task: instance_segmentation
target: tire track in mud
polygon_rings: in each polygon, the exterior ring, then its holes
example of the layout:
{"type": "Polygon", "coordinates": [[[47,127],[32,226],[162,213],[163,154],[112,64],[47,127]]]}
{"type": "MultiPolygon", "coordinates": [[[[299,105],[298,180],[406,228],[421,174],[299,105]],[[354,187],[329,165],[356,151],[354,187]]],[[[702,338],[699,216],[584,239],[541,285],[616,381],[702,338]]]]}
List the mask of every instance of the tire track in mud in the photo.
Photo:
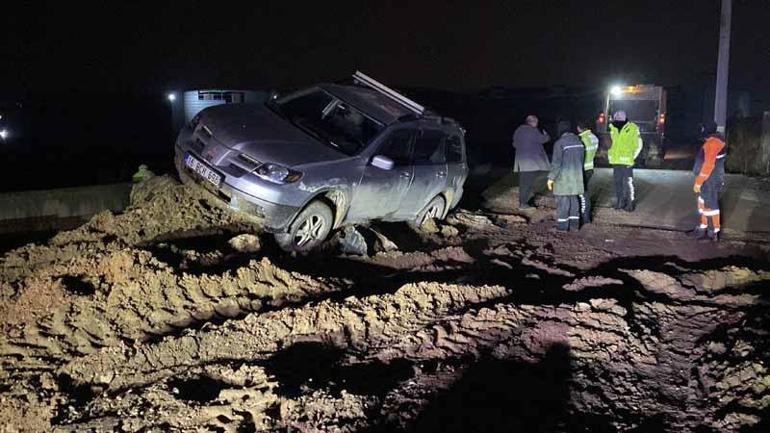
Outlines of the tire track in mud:
{"type": "Polygon", "coordinates": [[[394,294],[375,296],[363,299],[349,298],[340,303],[324,301],[315,306],[297,309],[291,308],[258,315],[250,315],[241,320],[227,322],[209,331],[199,332],[176,338],[168,338],[149,346],[140,347],[134,352],[124,347],[112,347],[78,359],[64,366],[61,371],[76,383],[103,386],[109,391],[145,385],[157,381],[182,370],[223,360],[240,361],[259,359],[295,342],[310,339],[327,342],[335,346],[365,352],[372,346],[388,345],[409,336],[420,327],[449,313],[453,310],[508,295],[508,291],[501,287],[488,286],[482,287],[454,286],[422,283],[403,287],[394,294]]]}
{"type": "MultiPolygon", "coordinates": [[[[691,362],[696,346],[713,323],[739,323],[726,312],[762,303],[755,290],[735,290],[770,279],[768,274],[734,266],[709,270],[690,270],[674,263],[651,270],[618,270],[617,276],[627,275],[626,281],[571,271],[549,272],[554,266],[529,253],[519,253],[520,258],[529,258],[528,264],[498,266],[477,279],[501,282],[526,269],[538,271],[547,283],[561,285],[561,297],[552,291],[535,294],[507,290],[498,285],[496,294],[471,302],[454,292],[479,290],[473,286],[451,286],[433,283],[408,285],[394,294],[347,299],[340,303],[334,301],[243,317],[198,330],[186,323],[179,323],[186,335],[173,332],[162,338],[147,338],[148,334],[131,325],[125,325],[135,338],[116,339],[111,347],[101,349],[95,344],[86,352],[68,353],[61,359],[70,361],[61,371],[77,389],[107,390],[106,396],[163,383],[171,378],[222,363],[230,364],[264,362],[285,348],[302,341],[322,341],[350,352],[362,360],[446,361],[476,359],[490,355],[532,364],[552,345],[565,344],[573,358],[585,362],[584,383],[607,376],[607,370],[592,363],[624,366],[611,374],[619,379],[603,382],[600,393],[589,387],[584,401],[601,401],[585,405],[584,411],[599,413],[610,405],[621,407],[630,425],[646,411],[667,412],[653,403],[660,398],[661,377],[674,384],[694,380],[680,371],[691,362]],[[442,292],[440,297],[428,302],[403,301],[413,297],[413,286],[425,290],[442,292]],[[662,361],[668,368],[657,367],[660,352],[670,358],[662,361]],[[620,359],[611,355],[620,351],[634,354],[620,359]],[[651,297],[656,302],[638,303],[639,298],[651,297]],[[390,328],[371,326],[387,322],[390,328]],[[559,297],[571,302],[553,303],[559,297]],[[630,277],[639,287],[628,286],[630,277]]],[[[162,262],[153,262],[151,255],[143,267],[152,262],[156,272],[171,274],[167,283],[158,286],[155,297],[134,286],[126,290],[135,296],[116,297],[116,308],[142,300],[152,307],[193,305],[200,311],[215,311],[215,299],[242,296],[236,281],[248,274],[246,288],[295,286],[295,300],[305,300],[307,284],[318,284],[317,280],[275,268],[268,259],[252,263],[230,275],[180,275],[162,262]],[[214,286],[201,289],[202,280],[214,286]]],[[[315,396],[302,395],[302,402],[259,391],[267,403],[244,417],[237,398],[218,403],[229,408],[201,412],[182,405],[179,414],[188,413],[183,419],[207,420],[222,428],[257,418],[265,427],[281,420],[280,425],[309,426],[299,420],[310,405],[319,409],[322,422],[337,425],[322,409],[341,405],[358,414],[339,422],[357,426],[372,424],[371,402],[362,396],[347,396],[345,403],[318,390],[315,396]],[[273,419],[265,415],[276,407],[283,407],[282,415],[273,419]]],[[[60,312],[64,321],[82,327],[77,310],[92,300],[78,297],[69,310],[60,312]]],[[[389,406],[383,406],[381,415],[399,425],[408,425],[420,411],[413,408],[405,414],[385,413],[389,406]]],[[[728,372],[714,373],[707,369],[697,377],[720,377],[719,384],[745,371],[741,368],[724,367],[728,372]]],[[[461,377],[454,373],[444,375],[443,388],[421,390],[424,402],[461,377]]],[[[482,271],[496,259],[477,265],[469,258],[460,272],[482,271]]],[[[427,261],[415,278],[427,279],[437,270],[427,261]]],[[[689,387],[664,397],[669,400],[688,401],[689,387]]],[[[115,421],[96,410],[95,425],[115,421]]],[[[495,257],[517,257],[497,249],[485,251],[495,257]]],[[[401,399],[401,386],[388,395],[391,403],[401,399]]],[[[731,388],[727,391],[743,398],[747,391],[731,388]]],[[[689,412],[675,405],[674,418],[689,412]]],[[[274,306],[288,306],[292,303],[281,298],[274,306]]],[[[72,431],[87,427],[88,423],[75,423],[72,431]]],[[[137,267],[136,260],[116,260],[131,264],[128,269],[137,267]]],[[[452,249],[446,252],[453,258],[463,255],[452,249]]],[[[434,259],[446,260],[445,253],[436,253],[434,259]]],[[[159,414],[157,426],[167,422],[159,414]]],[[[29,345],[35,341],[25,337],[24,344],[29,345]]],[[[508,286],[526,279],[513,279],[508,286]]],[[[126,276],[126,271],[112,274],[126,276]]]]}
{"type": "MultiPolygon", "coordinates": [[[[591,298],[571,304],[545,305],[515,304],[505,301],[511,294],[503,287],[473,287],[425,283],[405,286],[394,294],[348,299],[341,303],[328,302],[248,317],[130,351],[113,348],[73,361],[61,370],[76,383],[114,392],[151,385],[188,371],[223,362],[239,364],[264,362],[277,352],[300,342],[319,341],[349,353],[358,361],[388,363],[403,359],[415,364],[424,361],[466,365],[453,372],[436,371],[443,379],[430,384],[430,374],[414,379],[424,383],[420,398],[409,397],[410,407],[401,414],[410,387],[402,383],[381,400],[379,416],[370,415],[365,424],[377,425],[377,419],[387,419],[393,426],[410,424],[420,412],[419,401],[427,405],[433,396],[451,387],[468,365],[485,357],[528,363],[540,362],[555,345],[568,348],[572,410],[587,413],[614,413],[614,425],[625,428],[637,426],[652,414],[666,418],[667,426],[689,429],[701,424],[731,432],[730,423],[752,422],[758,407],[767,408],[770,390],[756,392],[740,382],[750,368],[758,380],[769,372],[757,366],[767,345],[749,345],[742,365],[729,369],[708,360],[711,347],[703,344],[721,327],[738,325],[754,314],[744,309],[761,301],[757,295],[720,307],[718,296],[712,306],[686,303],[689,292],[683,291],[680,306],[637,299],[627,309],[613,298],[591,298]],[[718,378],[718,383],[733,384],[720,388],[703,388],[703,377],[718,378]]],[[[766,282],[770,276],[735,268],[719,281],[766,282]]],[[[678,282],[708,277],[717,273],[693,271],[672,278],[678,282]]],[[[742,286],[717,284],[711,288],[718,291],[742,286]]],[[[672,281],[659,277],[660,285],[671,291],[672,281]]],[[[640,279],[650,285],[649,271],[639,271],[640,279]]],[[[766,317],[756,324],[758,330],[769,322],[766,317]]],[[[737,344],[734,336],[720,344],[737,344]]],[[[284,422],[290,422],[290,411],[283,414],[284,422]]]]}
{"type": "Polygon", "coordinates": [[[202,323],[241,316],[249,312],[265,310],[308,300],[340,290],[345,285],[332,285],[275,267],[267,258],[250,261],[247,265],[221,275],[176,275],[173,270],[144,251],[126,250],[113,254],[103,256],[89,269],[77,260],[71,262],[63,269],[56,267],[38,273],[38,278],[48,278],[56,284],[61,284],[61,277],[73,268],[100,280],[93,296],[73,296],[70,302],[56,308],[42,319],[23,328],[10,338],[0,339],[0,356],[27,359],[42,358],[46,360],[37,368],[45,369],[72,358],[95,352],[100,348],[145,341],[179,332],[202,323]],[[109,263],[120,262],[121,266],[114,268],[109,263]],[[104,274],[103,269],[114,269],[104,274]]]}

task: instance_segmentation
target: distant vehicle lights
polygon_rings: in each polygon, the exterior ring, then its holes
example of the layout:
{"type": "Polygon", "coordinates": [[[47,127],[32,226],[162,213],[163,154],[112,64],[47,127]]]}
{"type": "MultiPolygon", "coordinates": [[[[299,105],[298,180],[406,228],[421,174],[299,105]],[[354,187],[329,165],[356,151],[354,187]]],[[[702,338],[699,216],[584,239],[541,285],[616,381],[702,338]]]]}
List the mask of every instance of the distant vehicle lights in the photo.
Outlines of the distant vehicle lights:
{"type": "Polygon", "coordinates": [[[167,98],[169,102],[174,102],[176,99],[176,94],[172,92],[167,94],[167,98]]]}
{"type": "Polygon", "coordinates": [[[636,94],[640,93],[644,90],[643,86],[635,85],[614,85],[610,87],[609,91],[611,95],[617,97],[624,94],[636,94]]]}
{"type": "Polygon", "coordinates": [[[4,129],[0,129],[0,139],[5,140],[10,136],[9,132],[7,129],[3,128],[4,129]]]}

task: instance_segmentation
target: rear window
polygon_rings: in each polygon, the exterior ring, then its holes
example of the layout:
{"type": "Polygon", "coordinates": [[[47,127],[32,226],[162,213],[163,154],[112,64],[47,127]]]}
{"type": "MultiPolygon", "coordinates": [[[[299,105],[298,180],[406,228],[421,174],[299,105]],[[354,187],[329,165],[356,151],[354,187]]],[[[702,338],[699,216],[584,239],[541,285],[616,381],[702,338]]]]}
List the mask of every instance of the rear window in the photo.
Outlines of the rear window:
{"type": "Polygon", "coordinates": [[[445,162],[443,143],[445,136],[443,131],[426,129],[421,132],[415,143],[413,162],[417,165],[441,164],[445,162]]]}
{"type": "Polygon", "coordinates": [[[447,138],[445,146],[446,146],[446,163],[458,163],[463,161],[463,155],[462,142],[459,136],[453,135],[447,138]]]}

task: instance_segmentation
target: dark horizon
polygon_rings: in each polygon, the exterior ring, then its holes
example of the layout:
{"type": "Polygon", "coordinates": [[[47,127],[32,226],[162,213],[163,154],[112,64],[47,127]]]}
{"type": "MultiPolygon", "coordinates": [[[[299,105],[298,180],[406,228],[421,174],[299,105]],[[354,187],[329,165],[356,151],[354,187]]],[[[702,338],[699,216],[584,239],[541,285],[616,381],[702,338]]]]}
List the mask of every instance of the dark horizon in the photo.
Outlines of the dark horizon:
{"type": "MultiPolygon", "coordinates": [[[[338,2],[333,5],[275,2],[239,6],[202,2],[159,5],[114,4],[98,6],[38,2],[10,5],[3,15],[6,36],[1,43],[8,67],[0,71],[0,93],[7,95],[54,92],[149,93],[208,87],[239,88],[297,87],[319,81],[336,81],[359,69],[395,86],[431,88],[470,93],[494,86],[517,88],[558,86],[600,88],[615,82],[643,82],[669,86],[692,85],[706,88],[715,78],[720,2],[687,0],[670,4],[664,1],[638,3],[569,1],[556,4],[535,1],[507,2],[498,1],[470,7],[458,2],[430,1],[402,8],[388,2],[373,4],[338,2]]],[[[762,1],[735,1],[733,21],[730,92],[751,92],[756,103],[766,107],[770,83],[762,77],[770,68],[770,45],[764,23],[770,16],[762,1]]]]}

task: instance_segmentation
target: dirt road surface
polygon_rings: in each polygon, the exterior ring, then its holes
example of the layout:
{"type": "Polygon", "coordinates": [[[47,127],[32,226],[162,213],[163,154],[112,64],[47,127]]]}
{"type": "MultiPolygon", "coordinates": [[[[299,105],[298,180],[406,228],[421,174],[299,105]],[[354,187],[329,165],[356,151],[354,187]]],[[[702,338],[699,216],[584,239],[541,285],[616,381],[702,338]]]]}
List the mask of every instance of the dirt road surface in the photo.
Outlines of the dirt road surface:
{"type": "Polygon", "coordinates": [[[0,431],[247,432],[252,431],[407,432],[770,432],[770,242],[756,236],[729,235],[719,244],[698,244],[679,232],[613,224],[615,211],[603,210],[595,222],[576,233],[555,233],[548,209],[525,217],[458,210],[444,221],[417,231],[399,223],[359,229],[369,240],[369,256],[343,256],[329,250],[298,258],[282,253],[252,220],[232,213],[164,176],[143,183],[132,196],[133,204],[123,214],[101,213],[78,229],[60,233],[44,244],[26,245],[0,257],[0,431]]]}

